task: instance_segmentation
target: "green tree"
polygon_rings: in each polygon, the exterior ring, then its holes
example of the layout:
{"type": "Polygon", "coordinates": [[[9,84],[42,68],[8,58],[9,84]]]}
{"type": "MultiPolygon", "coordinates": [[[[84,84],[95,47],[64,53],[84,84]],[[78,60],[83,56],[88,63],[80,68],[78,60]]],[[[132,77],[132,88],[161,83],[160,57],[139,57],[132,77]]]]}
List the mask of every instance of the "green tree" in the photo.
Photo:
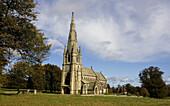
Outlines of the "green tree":
{"type": "Polygon", "coordinates": [[[168,96],[170,96],[170,84],[167,85],[168,89],[168,96]]]}
{"type": "Polygon", "coordinates": [[[113,85],[112,90],[113,91],[111,92],[116,93],[116,90],[113,85]]]}
{"type": "Polygon", "coordinates": [[[36,5],[34,1],[35,0],[0,0],[0,66],[1,64],[0,68],[2,67],[8,62],[15,59],[20,59],[24,61],[33,63],[35,64],[40,63],[46,59],[46,58],[49,54],[49,50],[51,45],[48,45],[46,40],[47,40],[42,32],[43,31],[38,30],[34,24],[35,21],[37,21],[37,12],[35,12],[35,9],[36,5]]]}
{"type": "Polygon", "coordinates": [[[26,88],[27,82],[27,80],[28,76],[27,78],[28,68],[28,64],[24,62],[16,62],[18,63],[14,64],[13,68],[9,70],[8,75],[7,73],[8,84],[7,82],[7,87],[17,88],[19,92],[20,87],[21,88],[26,88]]]}
{"type": "Polygon", "coordinates": [[[150,95],[148,91],[145,87],[142,87],[140,93],[141,96],[145,97],[149,97],[150,95]]]}
{"type": "Polygon", "coordinates": [[[43,66],[43,69],[45,73],[45,83],[46,81],[45,85],[45,89],[48,90],[48,89],[52,92],[53,92],[57,91],[55,90],[60,91],[61,87],[61,71],[60,67],[59,67],[55,65],[47,64],[43,66]]]}
{"type": "Polygon", "coordinates": [[[119,83],[117,86],[118,86],[117,89],[117,93],[121,93],[122,91],[122,87],[119,83]]]}
{"type": "Polygon", "coordinates": [[[165,83],[162,78],[162,76],[163,72],[161,71],[160,70],[158,67],[154,67],[152,66],[150,67],[145,69],[139,74],[140,80],[142,84],[142,87],[145,87],[148,91],[150,95],[150,97],[161,98],[166,97],[168,94],[168,89],[165,83]]]}
{"type": "Polygon", "coordinates": [[[137,90],[137,88],[128,83],[128,84],[125,85],[125,87],[127,91],[128,92],[132,94],[136,94],[137,90]]]}
{"type": "Polygon", "coordinates": [[[4,51],[0,49],[0,87],[4,86],[3,85],[3,81],[4,79],[3,70],[5,69],[4,66],[7,65],[8,61],[7,60],[4,56],[2,52],[4,51]]]}
{"type": "Polygon", "coordinates": [[[27,88],[31,89],[35,89],[40,90],[40,91],[44,89],[45,83],[45,77],[44,79],[45,74],[43,70],[43,67],[39,64],[34,65],[30,66],[29,71],[28,77],[29,76],[27,83],[27,88]]]}

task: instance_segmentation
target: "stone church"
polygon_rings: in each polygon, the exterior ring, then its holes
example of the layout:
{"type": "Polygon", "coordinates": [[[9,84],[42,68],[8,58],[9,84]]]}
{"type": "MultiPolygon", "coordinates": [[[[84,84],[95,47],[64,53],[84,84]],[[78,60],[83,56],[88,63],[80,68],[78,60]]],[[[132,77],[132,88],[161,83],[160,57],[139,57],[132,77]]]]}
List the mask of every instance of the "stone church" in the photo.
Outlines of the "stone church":
{"type": "Polygon", "coordinates": [[[95,73],[91,66],[91,68],[89,68],[83,67],[81,61],[81,48],[79,47],[78,46],[76,28],[75,30],[74,16],[74,12],[72,12],[72,18],[70,26],[70,30],[69,34],[67,48],[65,45],[63,56],[62,74],[61,85],[61,94],[98,94],[107,93],[107,81],[106,79],[100,71],[100,73],[96,72],[95,73]]]}

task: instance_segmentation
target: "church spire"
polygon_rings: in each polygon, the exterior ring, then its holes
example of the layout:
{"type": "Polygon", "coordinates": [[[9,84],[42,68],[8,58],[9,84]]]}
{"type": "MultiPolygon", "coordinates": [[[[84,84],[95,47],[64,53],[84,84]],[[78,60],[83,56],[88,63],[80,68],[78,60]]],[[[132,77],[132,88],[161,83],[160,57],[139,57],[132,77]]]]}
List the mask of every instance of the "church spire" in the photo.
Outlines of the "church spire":
{"type": "Polygon", "coordinates": [[[74,11],[72,9],[72,23],[74,23],[74,11]]]}
{"type": "Polygon", "coordinates": [[[74,11],[72,11],[72,17],[70,27],[70,31],[73,30],[75,30],[75,26],[74,19],[74,11]]]}
{"type": "Polygon", "coordinates": [[[74,17],[74,13],[72,10],[72,17],[70,27],[69,37],[68,41],[67,50],[70,54],[71,53],[73,45],[74,45],[75,52],[77,49],[78,51],[77,37],[76,29],[75,28],[74,17]]]}

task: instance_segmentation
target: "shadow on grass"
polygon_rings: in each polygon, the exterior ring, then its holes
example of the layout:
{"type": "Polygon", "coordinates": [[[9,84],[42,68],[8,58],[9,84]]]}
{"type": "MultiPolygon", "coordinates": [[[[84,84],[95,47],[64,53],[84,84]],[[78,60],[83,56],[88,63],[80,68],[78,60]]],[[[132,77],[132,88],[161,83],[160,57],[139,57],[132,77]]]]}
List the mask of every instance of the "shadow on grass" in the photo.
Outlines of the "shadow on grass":
{"type": "Polygon", "coordinates": [[[0,95],[4,95],[8,96],[17,95],[16,93],[0,93],[0,95]]]}

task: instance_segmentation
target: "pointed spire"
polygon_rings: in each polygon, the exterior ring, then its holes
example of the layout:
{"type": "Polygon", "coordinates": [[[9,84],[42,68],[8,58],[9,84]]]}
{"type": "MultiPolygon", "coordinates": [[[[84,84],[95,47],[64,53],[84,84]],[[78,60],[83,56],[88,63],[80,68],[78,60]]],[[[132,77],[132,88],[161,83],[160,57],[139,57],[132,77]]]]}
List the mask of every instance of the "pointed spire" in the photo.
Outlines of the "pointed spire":
{"type": "Polygon", "coordinates": [[[69,53],[71,53],[73,45],[74,43],[74,49],[78,50],[77,37],[76,29],[75,28],[74,17],[74,13],[72,10],[72,17],[70,27],[69,37],[68,42],[67,49],[69,53]]]}
{"type": "Polygon", "coordinates": [[[72,22],[70,23],[74,23],[74,10],[72,10],[72,22]]]}
{"type": "Polygon", "coordinates": [[[70,27],[70,31],[75,30],[75,26],[74,19],[74,11],[72,11],[72,17],[70,27]]]}
{"type": "Polygon", "coordinates": [[[64,56],[66,53],[66,46],[64,46],[64,56]]]}

